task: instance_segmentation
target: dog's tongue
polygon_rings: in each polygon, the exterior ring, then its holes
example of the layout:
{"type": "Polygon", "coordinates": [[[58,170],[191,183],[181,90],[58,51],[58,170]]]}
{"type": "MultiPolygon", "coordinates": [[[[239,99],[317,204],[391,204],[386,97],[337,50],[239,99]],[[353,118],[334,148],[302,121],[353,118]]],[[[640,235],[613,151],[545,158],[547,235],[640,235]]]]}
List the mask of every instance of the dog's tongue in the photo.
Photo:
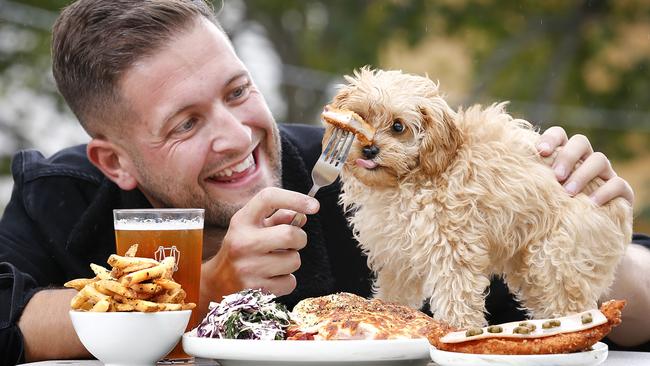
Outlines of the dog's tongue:
{"type": "Polygon", "coordinates": [[[358,166],[368,169],[373,169],[373,168],[377,167],[377,163],[371,160],[360,159],[356,159],[356,161],[355,161],[358,166]]]}

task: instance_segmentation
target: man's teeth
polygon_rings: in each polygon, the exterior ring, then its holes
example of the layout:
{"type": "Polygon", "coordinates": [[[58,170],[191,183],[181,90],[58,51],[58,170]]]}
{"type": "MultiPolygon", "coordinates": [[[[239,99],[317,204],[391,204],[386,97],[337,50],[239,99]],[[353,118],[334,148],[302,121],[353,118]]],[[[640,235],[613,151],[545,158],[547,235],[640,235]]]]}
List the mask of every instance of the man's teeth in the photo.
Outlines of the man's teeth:
{"type": "Polygon", "coordinates": [[[217,177],[226,177],[230,176],[234,173],[240,173],[254,165],[254,159],[251,153],[245,160],[242,161],[242,162],[231,168],[227,168],[217,173],[216,174],[217,177]]]}

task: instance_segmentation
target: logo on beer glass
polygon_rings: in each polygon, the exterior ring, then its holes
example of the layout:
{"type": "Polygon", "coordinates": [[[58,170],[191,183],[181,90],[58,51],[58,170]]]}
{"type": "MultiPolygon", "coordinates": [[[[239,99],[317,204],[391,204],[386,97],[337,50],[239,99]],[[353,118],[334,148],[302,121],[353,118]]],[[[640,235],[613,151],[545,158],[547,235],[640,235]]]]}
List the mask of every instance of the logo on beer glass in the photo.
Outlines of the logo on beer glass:
{"type": "Polygon", "coordinates": [[[156,250],[154,254],[154,258],[159,262],[168,257],[172,256],[175,260],[174,272],[178,271],[178,264],[180,260],[180,252],[175,246],[167,247],[159,246],[157,250],[156,250]]]}

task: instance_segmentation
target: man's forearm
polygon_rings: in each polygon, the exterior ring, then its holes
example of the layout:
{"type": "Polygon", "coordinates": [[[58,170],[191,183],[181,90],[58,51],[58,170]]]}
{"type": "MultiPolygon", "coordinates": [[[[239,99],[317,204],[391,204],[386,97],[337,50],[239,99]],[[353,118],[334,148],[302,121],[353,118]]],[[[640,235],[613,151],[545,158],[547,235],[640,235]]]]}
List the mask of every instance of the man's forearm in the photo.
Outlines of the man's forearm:
{"type": "Polygon", "coordinates": [[[28,303],[18,323],[20,329],[23,335],[25,350],[25,361],[33,361],[51,359],[87,358],[91,355],[80,342],[73,328],[68,312],[70,308],[70,301],[75,294],[76,290],[43,290],[35,294],[28,303]]]}
{"type": "Polygon", "coordinates": [[[650,309],[650,250],[638,244],[630,244],[622,261],[617,270],[616,279],[607,297],[613,299],[626,299],[627,303],[622,315],[622,323],[612,331],[609,337],[612,341],[622,346],[634,346],[650,341],[650,318],[647,314],[650,309]]]}

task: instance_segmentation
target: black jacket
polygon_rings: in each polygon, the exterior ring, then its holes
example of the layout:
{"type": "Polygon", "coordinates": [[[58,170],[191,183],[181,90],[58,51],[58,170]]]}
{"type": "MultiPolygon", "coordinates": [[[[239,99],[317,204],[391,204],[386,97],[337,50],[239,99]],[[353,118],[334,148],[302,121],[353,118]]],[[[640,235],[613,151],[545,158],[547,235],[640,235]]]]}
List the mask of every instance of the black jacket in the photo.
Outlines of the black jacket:
{"type": "MultiPolygon", "coordinates": [[[[36,291],[49,287],[60,287],[65,282],[73,278],[93,276],[88,263],[104,264],[109,255],[115,251],[112,210],[118,208],[152,207],[139,190],[122,191],[87,160],[84,145],[67,148],[47,159],[35,151],[22,151],[16,154],[12,163],[14,186],[11,199],[0,222],[0,364],[15,364],[23,361],[23,342],[17,323],[27,302],[36,291]]],[[[301,252],[302,265],[296,273],[297,287],[293,293],[280,299],[290,307],[303,298],[345,291],[368,297],[371,293],[371,274],[367,267],[366,259],[359,249],[337,202],[339,190],[338,183],[320,190],[316,196],[321,203],[320,213],[310,217],[304,228],[308,235],[308,244],[301,252]]],[[[282,144],[283,188],[306,193],[311,186],[310,171],[320,153],[322,132],[320,128],[296,125],[281,126],[282,144]]],[[[494,281],[491,287],[487,304],[491,323],[521,319],[523,315],[501,281],[494,281]]]]}

